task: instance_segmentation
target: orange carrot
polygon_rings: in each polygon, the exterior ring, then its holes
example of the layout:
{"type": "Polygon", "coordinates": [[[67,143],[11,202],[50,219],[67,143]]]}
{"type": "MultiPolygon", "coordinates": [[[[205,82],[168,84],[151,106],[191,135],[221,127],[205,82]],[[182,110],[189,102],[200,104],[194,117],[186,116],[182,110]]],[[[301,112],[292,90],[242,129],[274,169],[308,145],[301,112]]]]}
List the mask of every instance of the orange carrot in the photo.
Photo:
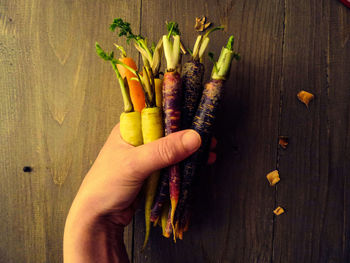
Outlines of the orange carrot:
{"type": "MultiPolygon", "coordinates": [[[[140,83],[136,80],[130,78],[136,78],[136,76],[132,72],[121,65],[117,65],[119,71],[122,77],[127,79],[128,84],[130,91],[130,95],[132,102],[134,106],[134,110],[140,112],[145,106],[145,97],[140,83]]],[[[121,63],[122,62],[135,70],[137,70],[137,66],[135,62],[132,58],[128,57],[124,57],[120,58],[121,63]]]]}

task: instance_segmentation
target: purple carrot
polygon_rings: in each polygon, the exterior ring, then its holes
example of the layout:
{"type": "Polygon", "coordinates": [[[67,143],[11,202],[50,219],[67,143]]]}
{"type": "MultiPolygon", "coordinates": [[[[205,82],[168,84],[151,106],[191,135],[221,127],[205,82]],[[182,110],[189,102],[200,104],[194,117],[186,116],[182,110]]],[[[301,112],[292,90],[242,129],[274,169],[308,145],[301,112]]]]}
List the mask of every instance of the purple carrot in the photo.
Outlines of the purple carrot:
{"type": "Polygon", "coordinates": [[[161,214],[163,208],[166,201],[169,200],[169,175],[167,169],[163,169],[159,182],[159,185],[155,200],[154,199],[154,204],[151,211],[151,215],[150,219],[152,223],[153,222],[157,223],[161,214]]]}
{"type": "MultiPolygon", "coordinates": [[[[172,133],[180,130],[181,122],[180,124],[181,106],[181,80],[179,72],[166,72],[164,76],[163,83],[163,109],[165,117],[165,134],[168,135],[172,133]]],[[[179,164],[175,164],[175,165],[168,167],[167,170],[169,177],[169,188],[171,207],[171,220],[172,226],[175,212],[178,201],[180,188],[180,168],[179,164]]]]}
{"type": "Polygon", "coordinates": [[[202,83],[204,72],[204,66],[201,62],[206,49],[207,49],[210,40],[209,38],[209,34],[215,31],[220,30],[225,28],[220,26],[210,29],[205,35],[199,35],[196,40],[193,51],[191,55],[191,60],[184,64],[182,72],[183,101],[182,113],[181,118],[182,125],[182,129],[190,128],[194,117],[197,110],[203,89],[202,83]]]}
{"type": "MultiPolygon", "coordinates": [[[[181,56],[180,55],[180,37],[177,23],[171,22],[167,23],[168,35],[163,35],[163,42],[164,52],[167,63],[167,70],[164,75],[163,84],[163,107],[165,123],[165,134],[167,135],[180,130],[181,122],[180,118],[182,102],[181,78],[177,70],[179,68],[181,56]],[[173,36],[174,40],[173,43],[170,37],[173,36]]],[[[174,240],[176,235],[173,221],[179,196],[180,184],[180,169],[178,164],[168,167],[169,179],[169,183],[170,203],[171,207],[170,212],[171,224],[173,228],[174,240]]]]}
{"type": "Polygon", "coordinates": [[[233,43],[234,39],[232,35],[228,41],[227,45],[222,50],[218,62],[214,63],[214,67],[212,72],[211,79],[205,86],[199,107],[193,120],[191,128],[197,131],[200,135],[202,140],[202,144],[198,151],[184,161],[183,171],[182,175],[183,175],[181,187],[181,193],[176,213],[176,223],[177,227],[176,231],[182,233],[188,223],[187,211],[190,204],[192,193],[192,185],[196,175],[200,167],[203,163],[202,158],[203,160],[204,151],[206,150],[211,138],[213,125],[216,117],[216,112],[222,96],[224,82],[229,73],[231,64],[233,58],[239,58],[239,55],[233,52],[233,43]]]}
{"type": "Polygon", "coordinates": [[[197,109],[201,93],[203,89],[202,86],[202,81],[204,73],[204,65],[198,60],[193,60],[184,64],[183,68],[182,81],[183,90],[184,96],[181,119],[182,123],[182,128],[185,129],[190,128],[192,121],[197,109]]]}

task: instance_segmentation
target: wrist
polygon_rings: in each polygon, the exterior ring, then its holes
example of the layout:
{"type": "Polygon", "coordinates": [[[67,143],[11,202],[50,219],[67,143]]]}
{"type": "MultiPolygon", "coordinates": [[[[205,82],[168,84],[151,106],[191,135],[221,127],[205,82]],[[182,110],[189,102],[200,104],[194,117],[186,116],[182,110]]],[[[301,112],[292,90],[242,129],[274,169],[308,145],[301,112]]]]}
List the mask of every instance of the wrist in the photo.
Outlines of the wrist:
{"type": "Polygon", "coordinates": [[[90,214],[88,208],[84,209],[80,206],[77,208],[73,205],[67,217],[64,233],[64,263],[77,262],[82,262],[86,263],[91,262],[128,262],[128,257],[125,248],[123,239],[124,227],[121,225],[114,224],[107,216],[93,215],[90,214]]]}

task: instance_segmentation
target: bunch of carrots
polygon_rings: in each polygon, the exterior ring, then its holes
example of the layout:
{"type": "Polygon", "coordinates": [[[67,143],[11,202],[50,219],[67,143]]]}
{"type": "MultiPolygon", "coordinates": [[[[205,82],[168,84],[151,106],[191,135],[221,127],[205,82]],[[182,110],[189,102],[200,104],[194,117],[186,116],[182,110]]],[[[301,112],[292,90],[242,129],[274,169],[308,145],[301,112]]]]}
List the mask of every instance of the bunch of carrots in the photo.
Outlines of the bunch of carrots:
{"type": "Polygon", "coordinates": [[[163,136],[184,129],[193,129],[199,133],[202,140],[202,144],[199,150],[181,163],[153,173],[147,180],[145,184],[145,222],[146,228],[143,249],[145,247],[149,238],[152,224],[161,226],[163,235],[168,238],[173,234],[174,240],[183,238],[183,233],[188,230],[193,193],[192,186],[198,176],[201,166],[206,163],[207,153],[212,136],[212,129],[217,115],[216,111],[221,99],[225,80],[227,79],[233,58],[239,60],[239,55],[233,51],[234,37],[230,36],[227,43],[222,49],[218,61],[214,60],[213,54],[209,52],[209,58],[214,62],[210,80],[203,86],[204,67],[202,60],[209,43],[209,35],[214,31],[224,29],[220,26],[210,29],[204,34],[199,34],[196,39],[193,50],[188,50],[191,56],[190,60],[181,67],[181,52],[186,53],[180,39],[180,33],[177,22],[167,22],[167,33],[155,44],[149,46],[145,37],[133,33],[130,24],[117,17],[109,27],[113,32],[117,32],[118,37],[126,37],[127,43],[131,42],[140,53],[143,61],[143,68],[139,70],[134,60],[128,56],[121,45],[114,44],[121,54],[119,58],[114,58],[114,52],[106,53],[97,42],[96,45],[96,53],[104,60],[111,63],[118,80],[124,104],[124,111],[120,117],[120,130],[122,138],[128,143],[136,147],[142,144],[151,142],[163,136]],[[165,73],[161,74],[160,69],[163,52],[166,60],[166,68],[165,73]],[[162,80],[159,75],[163,75],[162,80]]]}

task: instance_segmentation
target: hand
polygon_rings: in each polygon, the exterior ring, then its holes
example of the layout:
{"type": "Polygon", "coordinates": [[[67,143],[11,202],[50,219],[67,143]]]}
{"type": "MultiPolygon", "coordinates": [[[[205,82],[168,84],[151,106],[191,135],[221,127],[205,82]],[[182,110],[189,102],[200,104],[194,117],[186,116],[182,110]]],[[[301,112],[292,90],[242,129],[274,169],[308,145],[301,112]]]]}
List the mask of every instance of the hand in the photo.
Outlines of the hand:
{"type": "Polygon", "coordinates": [[[122,237],[124,226],[131,222],[134,211],[134,203],[144,181],[152,172],[181,161],[197,150],[201,143],[200,136],[194,130],[186,130],[175,133],[148,144],[137,147],[133,147],[122,140],[119,130],[119,124],[113,130],[99,154],[91,169],[85,177],[79,190],[74,200],[66,221],[64,237],[64,262],[128,262],[122,237]]]}

